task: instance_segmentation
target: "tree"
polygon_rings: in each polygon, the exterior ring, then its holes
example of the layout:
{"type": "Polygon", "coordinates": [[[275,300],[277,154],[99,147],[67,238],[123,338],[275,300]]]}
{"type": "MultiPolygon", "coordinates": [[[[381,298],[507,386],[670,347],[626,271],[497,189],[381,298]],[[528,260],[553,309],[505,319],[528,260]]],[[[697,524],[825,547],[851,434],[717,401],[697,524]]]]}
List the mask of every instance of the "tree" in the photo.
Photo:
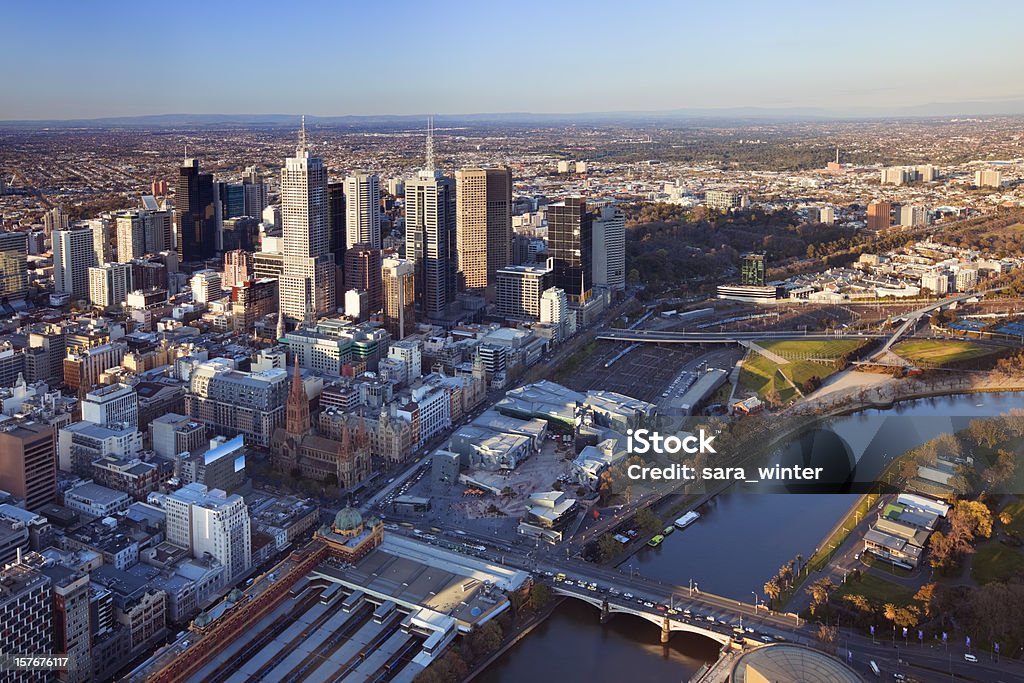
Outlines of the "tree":
{"type": "Polygon", "coordinates": [[[642,508],[635,514],[635,521],[641,528],[649,532],[659,531],[664,527],[663,522],[652,512],[647,508],[642,508]]]}
{"type": "Polygon", "coordinates": [[[494,620],[490,620],[477,628],[473,633],[471,639],[472,646],[474,651],[478,655],[494,653],[501,645],[504,635],[502,627],[494,620]]]}
{"type": "Polygon", "coordinates": [[[930,617],[932,613],[933,604],[936,598],[936,591],[938,586],[935,582],[923,584],[912,599],[920,603],[925,616],[930,617]]]}
{"type": "Polygon", "coordinates": [[[825,624],[819,624],[816,636],[819,641],[825,645],[834,645],[837,639],[838,630],[836,626],[829,626],[825,624]]]}
{"type": "Polygon", "coordinates": [[[535,610],[540,610],[547,606],[550,600],[551,594],[550,588],[544,583],[538,582],[533,584],[530,590],[530,601],[535,610]]]}
{"type": "Polygon", "coordinates": [[[812,597],[811,612],[813,614],[817,612],[817,608],[828,603],[830,593],[834,590],[835,585],[828,577],[824,577],[813,582],[806,590],[812,597]]]}
{"type": "Polygon", "coordinates": [[[843,596],[843,600],[847,601],[856,611],[867,613],[872,611],[872,606],[868,599],[864,596],[859,594],[850,593],[843,596]]]}
{"type": "Polygon", "coordinates": [[[969,424],[967,432],[971,439],[977,443],[991,449],[997,444],[1005,440],[1007,437],[1003,421],[997,418],[974,419],[969,424]]]}
{"type": "Polygon", "coordinates": [[[623,546],[614,537],[611,533],[606,533],[599,538],[598,545],[599,552],[603,561],[607,561],[616,556],[623,546]]]}
{"type": "Polygon", "coordinates": [[[781,594],[781,587],[777,576],[772,576],[764,585],[764,594],[769,598],[769,609],[774,608],[774,602],[781,594]]]}

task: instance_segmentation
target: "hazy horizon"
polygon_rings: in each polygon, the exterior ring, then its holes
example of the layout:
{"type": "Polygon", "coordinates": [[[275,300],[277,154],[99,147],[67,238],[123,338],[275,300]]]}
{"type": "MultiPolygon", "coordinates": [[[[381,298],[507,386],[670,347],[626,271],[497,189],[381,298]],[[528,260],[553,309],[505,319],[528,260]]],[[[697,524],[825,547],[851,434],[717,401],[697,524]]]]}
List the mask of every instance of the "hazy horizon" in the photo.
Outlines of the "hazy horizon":
{"type": "Polygon", "coordinates": [[[540,115],[581,113],[753,109],[896,112],[941,103],[1024,103],[1024,90],[1018,74],[1024,51],[1015,31],[1024,19],[1024,4],[995,0],[986,13],[964,13],[959,2],[893,5],[873,0],[849,6],[740,2],[696,6],[658,1],[624,13],[619,3],[483,5],[454,2],[438,13],[421,4],[399,0],[385,7],[314,2],[283,13],[279,5],[263,1],[210,3],[182,0],[174,5],[174,22],[136,3],[114,0],[102,6],[65,1],[13,5],[6,9],[5,70],[0,79],[0,121],[45,121],[162,115],[177,112],[204,115],[286,111],[321,116],[455,115],[521,113],[540,115]]]}

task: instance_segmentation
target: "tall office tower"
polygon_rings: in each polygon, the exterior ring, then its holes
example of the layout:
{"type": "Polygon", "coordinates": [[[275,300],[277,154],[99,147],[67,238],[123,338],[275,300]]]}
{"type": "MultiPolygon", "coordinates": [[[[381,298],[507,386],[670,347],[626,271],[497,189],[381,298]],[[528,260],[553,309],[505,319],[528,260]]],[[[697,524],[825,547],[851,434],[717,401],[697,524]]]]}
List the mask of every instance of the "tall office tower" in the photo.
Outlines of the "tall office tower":
{"type": "Polygon", "coordinates": [[[199,163],[196,159],[185,159],[180,168],[175,197],[175,224],[177,236],[177,250],[183,262],[198,262],[213,256],[216,250],[217,240],[218,217],[216,211],[217,198],[215,194],[212,174],[200,174],[199,163]]]}
{"type": "Polygon", "coordinates": [[[328,200],[328,211],[329,241],[330,251],[334,257],[334,261],[337,266],[343,266],[345,253],[347,246],[346,221],[346,205],[345,182],[334,182],[328,184],[327,192],[328,200]]]}
{"type": "Polygon", "coordinates": [[[261,218],[263,210],[268,206],[268,187],[257,166],[248,166],[242,176],[243,196],[243,211],[242,215],[257,218],[261,218]]]}
{"type": "Polygon", "coordinates": [[[225,491],[218,489],[211,490],[201,483],[191,483],[168,495],[165,502],[167,519],[167,539],[175,544],[189,549],[193,557],[202,558],[206,552],[225,566],[227,574],[225,584],[231,584],[244,575],[251,565],[251,551],[250,518],[248,510],[242,497],[236,494],[228,495],[225,491]]]}
{"type": "Polygon", "coordinates": [[[877,231],[886,229],[891,226],[891,218],[892,206],[890,202],[886,201],[876,201],[868,204],[867,209],[867,229],[877,231]]]}
{"type": "Polygon", "coordinates": [[[346,219],[346,247],[351,248],[356,244],[366,244],[379,249],[381,245],[380,196],[379,179],[377,175],[369,174],[358,174],[346,178],[344,187],[346,219]]]}
{"type": "Polygon", "coordinates": [[[82,415],[82,420],[100,425],[115,424],[127,424],[134,427],[138,427],[138,415],[139,411],[138,396],[133,386],[118,383],[99,387],[87,393],[81,403],[82,415]]]}
{"type": "Polygon", "coordinates": [[[22,232],[0,232],[0,301],[20,299],[24,299],[28,293],[27,270],[28,238],[27,234],[22,232]]]}
{"type": "Polygon", "coordinates": [[[238,286],[243,286],[253,278],[254,273],[253,256],[251,252],[240,250],[233,250],[224,253],[224,271],[221,285],[226,289],[238,286]]]}
{"type": "Polygon", "coordinates": [[[411,261],[405,259],[389,258],[382,261],[382,281],[384,293],[384,318],[385,328],[394,340],[401,340],[413,332],[415,325],[415,269],[411,261]]]}
{"type": "Polygon", "coordinates": [[[820,207],[818,214],[818,221],[823,224],[828,225],[833,225],[835,222],[835,212],[833,207],[830,206],[820,207]]]}
{"type": "Polygon", "coordinates": [[[584,304],[592,295],[592,231],[593,215],[588,212],[585,200],[581,198],[573,198],[548,207],[548,252],[554,274],[554,286],[563,289],[572,305],[584,304]]]}
{"type": "Polygon", "coordinates": [[[274,429],[283,422],[285,403],[288,387],[286,370],[273,369],[249,373],[234,370],[229,363],[216,359],[197,366],[192,372],[190,379],[190,393],[186,395],[186,413],[191,417],[207,424],[215,434],[234,436],[241,432],[248,443],[267,447],[274,429]]]}
{"type": "Polygon", "coordinates": [[[415,293],[419,310],[427,318],[445,317],[456,292],[456,200],[455,183],[434,167],[433,131],[431,122],[427,136],[426,167],[405,185],[405,202],[406,258],[413,261],[415,269],[415,293]]]}
{"type": "Polygon", "coordinates": [[[87,228],[53,232],[53,256],[55,292],[65,293],[82,298],[87,297],[89,292],[89,268],[98,264],[92,231],[87,228]]]}
{"type": "MultiPolygon", "coordinates": [[[[149,254],[157,254],[174,248],[172,233],[172,217],[169,211],[143,209],[118,212],[115,216],[117,251],[117,262],[126,263],[149,254]]],[[[144,200],[150,200],[150,205],[155,207],[155,199],[148,195],[144,200]]]]}
{"type": "Polygon", "coordinates": [[[55,501],[57,493],[56,482],[56,460],[54,427],[30,420],[11,420],[0,425],[0,488],[25,501],[25,508],[33,510],[55,501]]]}
{"type": "Polygon", "coordinates": [[[134,290],[133,283],[133,266],[129,263],[107,263],[101,266],[93,266],[88,269],[89,285],[89,300],[92,305],[106,308],[116,306],[124,302],[128,293],[134,290]]]}
{"type": "Polygon", "coordinates": [[[316,317],[332,313],[336,309],[334,265],[329,249],[327,188],[327,170],[321,159],[312,155],[307,147],[305,129],[303,120],[296,155],[287,159],[281,177],[282,221],[283,225],[283,272],[279,282],[280,307],[285,316],[293,321],[310,324],[316,317]]]}
{"type": "Polygon", "coordinates": [[[741,284],[755,286],[764,286],[766,282],[766,273],[765,258],[764,254],[750,253],[742,255],[741,270],[741,284]]]}
{"type": "MultiPolygon", "coordinates": [[[[0,622],[4,626],[0,631],[0,650],[6,654],[35,654],[54,653],[52,634],[53,630],[53,605],[51,580],[41,572],[22,562],[17,562],[0,569],[0,622]]],[[[21,670],[5,669],[3,680],[10,683],[44,682],[50,679],[50,672],[43,670],[21,670]]]]}
{"type": "Polygon", "coordinates": [[[215,182],[215,188],[218,194],[221,209],[220,214],[221,220],[238,217],[245,215],[245,190],[243,184],[235,183],[215,182]]]}
{"type": "Polygon", "coordinates": [[[193,302],[196,303],[205,304],[222,299],[225,293],[220,272],[208,269],[204,269],[196,272],[190,280],[193,302]]]}
{"type": "Polygon", "coordinates": [[[382,254],[380,250],[363,244],[355,244],[346,251],[344,273],[345,290],[359,290],[368,292],[368,305],[370,310],[377,312],[383,305],[382,264],[382,254]]]}
{"type": "Polygon", "coordinates": [[[512,218],[512,183],[511,170],[507,167],[496,168],[474,168],[464,169],[456,173],[457,213],[456,237],[459,279],[459,287],[466,289],[484,289],[495,284],[495,273],[511,264],[512,218]]]}
{"type": "Polygon", "coordinates": [[[45,213],[43,217],[44,231],[46,235],[50,236],[53,232],[58,231],[67,230],[69,223],[69,215],[60,207],[54,207],[45,213]]]}
{"type": "Polygon", "coordinates": [[[619,209],[613,206],[604,206],[593,222],[593,284],[615,290],[623,290],[625,286],[625,214],[619,209]]]}

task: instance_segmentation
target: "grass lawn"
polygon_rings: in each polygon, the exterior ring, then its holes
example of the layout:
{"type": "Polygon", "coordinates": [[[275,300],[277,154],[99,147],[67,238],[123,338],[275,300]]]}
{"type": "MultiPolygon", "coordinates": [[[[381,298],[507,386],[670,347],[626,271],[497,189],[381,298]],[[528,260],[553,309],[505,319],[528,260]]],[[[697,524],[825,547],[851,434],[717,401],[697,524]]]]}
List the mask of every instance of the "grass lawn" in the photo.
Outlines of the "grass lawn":
{"type": "Polygon", "coordinates": [[[741,368],[740,382],[743,387],[758,394],[762,398],[774,389],[785,404],[798,396],[788,381],[779,374],[779,369],[791,381],[799,386],[813,377],[823,380],[839,370],[829,359],[836,359],[859,349],[865,342],[858,340],[794,340],[757,342],[760,346],[790,361],[782,366],[760,354],[751,352],[741,368]]]}
{"type": "Polygon", "coordinates": [[[1002,352],[1004,348],[998,347],[985,346],[974,342],[954,340],[913,340],[898,343],[892,348],[896,354],[921,367],[943,367],[961,362],[998,354],[1002,352]]]}
{"type": "Polygon", "coordinates": [[[898,606],[911,604],[915,592],[914,590],[870,574],[864,573],[859,581],[855,580],[849,580],[837,590],[835,599],[840,599],[843,595],[852,594],[858,594],[863,596],[880,607],[887,603],[892,603],[898,606]]]}
{"type": "Polygon", "coordinates": [[[978,549],[972,561],[971,575],[974,580],[980,584],[998,581],[1004,582],[1016,576],[1024,574],[1024,557],[1019,550],[996,542],[985,545],[978,549]]]}

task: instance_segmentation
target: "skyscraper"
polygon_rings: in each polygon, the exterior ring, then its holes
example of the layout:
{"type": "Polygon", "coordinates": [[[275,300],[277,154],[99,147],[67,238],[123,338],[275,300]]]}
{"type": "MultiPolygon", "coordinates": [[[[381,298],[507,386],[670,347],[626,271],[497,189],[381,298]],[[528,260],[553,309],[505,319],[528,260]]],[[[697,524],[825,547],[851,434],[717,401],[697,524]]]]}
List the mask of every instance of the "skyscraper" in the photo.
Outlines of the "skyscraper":
{"type": "Polygon", "coordinates": [[[345,182],[333,182],[328,184],[327,192],[328,198],[328,211],[329,241],[330,251],[333,255],[335,264],[342,267],[347,246],[346,221],[346,205],[345,182]]]}
{"type": "Polygon", "coordinates": [[[225,584],[229,584],[241,578],[251,565],[251,523],[248,510],[242,497],[236,494],[228,495],[225,491],[218,489],[211,490],[201,483],[191,483],[166,496],[167,539],[175,544],[189,549],[193,557],[201,558],[207,553],[226,567],[225,584]]]}
{"type": "Polygon", "coordinates": [[[28,243],[27,234],[22,232],[0,232],[0,300],[24,299],[27,294],[27,263],[28,243]]]}
{"type": "Polygon", "coordinates": [[[752,253],[743,255],[741,265],[741,284],[745,285],[760,286],[764,286],[766,282],[766,273],[765,258],[764,254],[752,253]]]}
{"type": "Polygon", "coordinates": [[[242,181],[244,197],[244,210],[242,215],[257,218],[261,218],[263,210],[268,206],[268,190],[267,185],[257,166],[248,166],[242,176],[242,181]]]}
{"type": "Polygon", "coordinates": [[[254,261],[252,253],[244,250],[233,250],[224,253],[224,264],[223,285],[225,289],[243,286],[254,277],[254,261]]]}
{"type": "Polygon", "coordinates": [[[388,258],[383,261],[382,276],[384,295],[384,318],[385,328],[395,340],[402,340],[415,329],[415,269],[412,263],[407,259],[388,258]]]}
{"type": "Polygon", "coordinates": [[[333,258],[329,251],[327,184],[327,170],[320,158],[313,156],[307,147],[305,128],[303,119],[296,155],[287,159],[281,177],[281,194],[284,259],[279,291],[281,309],[286,317],[296,322],[309,323],[318,316],[325,315],[335,310],[335,283],[333,258]]]}
{"type": "Polygon", "coordinates": [[[426,167],[407,183],[405,188],[406,258],[413,261],[415,269],[415,292],[419,310],[428,318],[445,316],[456,292],[456,208],[455,183],[434,167],[432,123],[427,135],[426,167]]]}
{"type": "Polygon", "coordinates": [[[482,289],[495,285],[495,272],[511,264],[512,218],[512,185],[511,170],[507,167],[496,168],[474,168],[464,169],[456,173],[457,207],[457,223],[456,234],[459,282],[459,287],[467,289],[482,289]]]}
{"type": "Polygon", "coordinates": [[[175,224],[177,236],[177,248],[183,262],[197,262],[213,256],[216,250],[218,218],[216,212],[214,187],[212,174],[200,174],[197,159],[185,159],[180,168],[175,197],[175,224]]]}
{"type": "Polygon", "coordinates": [[[381,228],[379,179],[377,175],[367,174],[359,174],[345,178],[346,245],[347,249],[357,244],[366,244],[378,249],[381,247],[381,228]]]}
{"type": "Polygon", "coordinates": [[[89,292],[89,268],[98,264],[95,248],[93,231],[87,228],[53,232],[53,256],[55,292],[66,293],[76,297],[85,298],[89,292]]]}
{"type": "Polygon", "coordinates": [[[118,212],[116,216],[117,260],[123,264],[148,254],[154,254],[173,249],[171,230],[171,217],[169,212],[143,209],[118,212]]]}
{"type": "MultiPolygon", "coordinates": [[[[54,653],[52,634],[53,628],[53,601],[50,578],[24,563],[20,562],[0,568],[0,622],[5,626],[0,631],[0,651],[6,653],[54,653]]],[[[28,670],[19,671],[6,669],[3,680],[18,683],[50,680],[48,672],[28,670]]]]}
{"type": "Polygon", "coordinates": [[[593,222],[593,284],[615,290],[625,289],[625,214],[615,206],[605,206],[601,208],[600,214],[593,222]]]}
{"type": "Polygon", "coordinates": [[[592,291],[592,230],[593,216],[588,211],[585,200],[581,198],[573,198],[548,206],[548,250],[554,275],[554,286],[564,290],[571,305],[579,305],[584,303],[590,298],[592,291]]]}

